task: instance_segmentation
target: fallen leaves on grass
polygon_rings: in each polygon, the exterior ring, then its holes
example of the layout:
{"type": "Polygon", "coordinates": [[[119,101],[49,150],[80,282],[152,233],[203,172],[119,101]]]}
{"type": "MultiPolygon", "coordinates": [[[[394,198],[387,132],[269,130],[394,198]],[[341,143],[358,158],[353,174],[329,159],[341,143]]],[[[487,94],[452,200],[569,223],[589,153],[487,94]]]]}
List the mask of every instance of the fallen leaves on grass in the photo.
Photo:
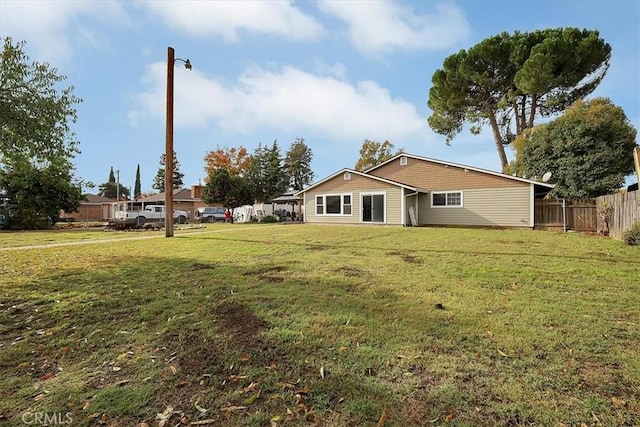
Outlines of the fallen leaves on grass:
{"type": "Polygon", "coordinates": [[[181,421],[184,417],[184,413],[181,411],[177,411],[169,404],[162,413],[157,413],[156,420],[159,420],[158,427],[164,427],[169,422],[171,418],[175,416],[179,416],[181,421]]]}
{"type": "Polygon", "coordinates": [[[387,413],[386,409],[383,409],[377,424],[377,427],[384,427],[387,417],[387,413]]]}
{"type": "Polygon", "coordinates": [[[239,406],[231,405],[221,409],[221,411],[224,411],[227,418],[228,419],[231,417],[234,412],[241,410],[247,409],[247,407],[245,406],[239,406]]]}
{"type": "Polygon", "coordinates": [[[623,400],[615,397],[611,397],[611,401],[614,407],[619,408],[625,407],[626,405],[626,401],[623,400]]]}
{"type": "Polygon", "coordinates": [[[229,378],[232,383],[238,383],[240,380],[249,378],[245,375],[231,375],[230,378],[229,378]]]}

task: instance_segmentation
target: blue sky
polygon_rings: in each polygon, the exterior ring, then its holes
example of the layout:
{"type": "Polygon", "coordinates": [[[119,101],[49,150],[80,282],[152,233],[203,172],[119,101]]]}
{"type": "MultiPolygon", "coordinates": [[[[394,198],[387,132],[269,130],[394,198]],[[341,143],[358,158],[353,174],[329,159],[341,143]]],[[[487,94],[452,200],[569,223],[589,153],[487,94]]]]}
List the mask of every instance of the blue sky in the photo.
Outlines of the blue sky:
{"type": "Polygon", "coordinates": [[[74,126],[82,152],[75,160],[77,177],[99,184],[107,180],[110,166],[120,171],[120,181],[129,188],[134,186],[136,165],[140,163],[143,191],[150,191],[165,145],[165,103],[167,46],[174,46],[177,57],[190,59],[194,69],[188,72],[177,62],[175,70],[175,149],[187,187],[205,179],[203,155],[219,147],[245,147],[251,151],[260,143],[269,144],[276,138],[284,154],[296,137],[303,137],[314,154],[312,166],[317,180],[356,163],[363,140],[389,141],[413,154],[495,170],[501,169],[489,131],[476,136],[464,131],[447,147],[444,137],[429,130],[426,120],[430,113],[426,103],[432,75],[447,56],[497,33],[569,26],[599,30],[602,37],[612,46],[611,67],[604,81],[592,96],[605,96],[624,109],[632,124],[640,129],[640,1],[460,1],[456,2],[340,1],[70,1],[0,0],[0,35],[27,41],[27,53],[35,60],[49,62],[61,71],[84,102],[78,106],[78,121],[74,126]]]}

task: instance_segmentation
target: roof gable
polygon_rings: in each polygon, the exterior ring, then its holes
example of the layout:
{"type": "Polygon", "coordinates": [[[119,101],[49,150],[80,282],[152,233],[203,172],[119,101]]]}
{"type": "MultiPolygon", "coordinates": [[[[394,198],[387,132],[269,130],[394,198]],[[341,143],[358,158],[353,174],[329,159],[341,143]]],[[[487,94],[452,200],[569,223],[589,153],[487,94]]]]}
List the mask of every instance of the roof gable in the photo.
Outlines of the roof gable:
{"type": "Polygon", "coordinates": [[[347,172],[355,175],[385,183],[414,191],[420,191],[416,188],[396,181],[373,175],[366,174],[366,173],[347,168],[344,168],[329,176],[296,193],[295,196],[300,195],[333,179],[347,172]]]}
{"type": "Polygon", "coordinates": [[[369,174],[394,161],[404,156],[408,158],[432,163],[448,167],[452,167],[476,172],[523,183],[538,185],[549,188],[553,188],[554,185],[542,182],[527,179],[513,176],[485,169],[444,161],[429,158],[405,153],[400,153],[390,159],[363,172],[369,174]]]}

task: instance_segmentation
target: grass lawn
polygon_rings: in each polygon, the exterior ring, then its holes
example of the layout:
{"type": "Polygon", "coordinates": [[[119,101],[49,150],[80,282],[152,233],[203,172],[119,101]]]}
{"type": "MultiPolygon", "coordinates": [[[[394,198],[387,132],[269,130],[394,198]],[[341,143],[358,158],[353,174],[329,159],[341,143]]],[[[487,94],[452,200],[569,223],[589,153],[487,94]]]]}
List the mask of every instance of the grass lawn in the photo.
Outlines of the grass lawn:
{"type": "MultiPolygon", "coordinates": [[[[210,226],[207,233],[180,232],[172,239],[121,240],[115,237],[107,243],[0,251],[0,425],[22,425],[24,414],[42,413],[68,415],[77,426],[177,425],[182,417],[184,425],[290,426],[299,425],[354,426],[452,425],[457,426],[640,426],[640,250],[609,239],[570,233],[425,228],[223,224],[210,226]]],[[[1,234],[2,247],[78,240],[73,232],[1,234]]],[[[106,233],[94,233],[92,239],[103,239],[106,233]]]]}
{"type": "MultiPolygon", "coordinates": [[[[83,228],[79,227],[77,228],[62,228],[50,231],[26,231],[20,232],[0,230],[0,248],[19,247],[29,245],[46,245],[77,242],[86,242],[116,239],[129,239],[139,237],[164,236],[165,230],[156,231],[146,230],[118,231],[110,230],[105,227],[97,227],[83,228]]],[[[184,225],[175,225],[175,229],[176,233],[198,232],[214,228],[216,225],[202,224],[188,224],[184,225]]]]}

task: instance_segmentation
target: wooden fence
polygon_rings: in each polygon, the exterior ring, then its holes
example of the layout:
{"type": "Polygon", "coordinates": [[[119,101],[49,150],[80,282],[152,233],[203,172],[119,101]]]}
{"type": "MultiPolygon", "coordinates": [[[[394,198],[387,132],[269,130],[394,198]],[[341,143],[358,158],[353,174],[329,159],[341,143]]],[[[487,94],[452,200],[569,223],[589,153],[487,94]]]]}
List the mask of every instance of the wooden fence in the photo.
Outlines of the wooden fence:
{"type": "Polygon", "coordinates": [[[597,212],[595,199],[584,199],[566,200],[563,208],[563,200],[549,199],[536,199],[534,209],[535,229],[560,230],[590,231],[597,232],[599,219],[597,212]]]}
{"type": "MultiPolygon", "coordinates": [[[[632,191],[630,192],[613,194],[599,197],[596,199],[598,207],[602,207],[605,203],[613,208],[611,219],[609,225],[609,235],[616,239],[622,239],[624,232],[629,229],[636,221],[640,221],[640,191],[632,191]]],[[[602,231],[602,224],[597,231],[602,231]]]]}

